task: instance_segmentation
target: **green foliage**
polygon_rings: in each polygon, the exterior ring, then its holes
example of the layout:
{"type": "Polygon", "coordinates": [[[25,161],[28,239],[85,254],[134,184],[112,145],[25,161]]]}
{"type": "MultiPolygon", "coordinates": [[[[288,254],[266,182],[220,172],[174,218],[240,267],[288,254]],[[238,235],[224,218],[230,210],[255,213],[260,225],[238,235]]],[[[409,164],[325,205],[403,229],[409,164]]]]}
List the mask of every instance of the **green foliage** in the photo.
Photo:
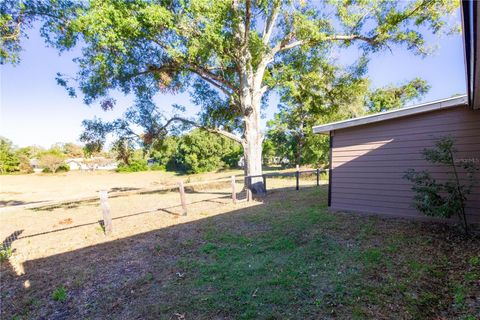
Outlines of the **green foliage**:
{"type": "Polygon", "coordinates": [[[149,169],[148,164],[147,166],[147,161],[143,159],[135,159],[131,161],[130,160],[129,164],[121,163],[118,167],[116,171],[119,172],[133,172],[148,171],[149,169]]]}
{"type": "Polygon", "coordinates": [[[77,145],[73,143],[59,143],[61,142],[54,144],[51,148],[51,150],[56,150],[61,153],[65,155],[65,157],[72,158],[80,158],[84,157],[84,151],[82,146],[77,145]]]}
{"type": "MultiPolygon", "coordinates": [[[[128,167],[130,164],[130,159],[134,156],[134,152],[135,150],[134,145],[132,141],[123,137],[121,137],[116,141],[114,142],[112,146],[112,150],[115,155],[117,160],[121,161],[124,165],[128,167]]],[[[137,164],[131,168],[138,167],[138,162],[137,164]]]]}
{"type": "Polygon", "coordinates": [[[0,246],[0,263],[2,263],[8,261],[12,254],[12,248],[8,246],[2,246],[4,245],[0,246]]]}
{"type": "Polygon", "coordinates": [[[148,166],[146,161],[141,154],[133,155],[133,148],[130,152],[130,156],[134,159],[129,161],[129,165],[124,162],[119,165],[117,172],[133,172],[151,170],[165,170],[165,169],[190,173],[196,173],[213,171],[218,170],[223,168],[236,167],[242,152],[241,146],[237,143],[227,138],[200,129],[196,129],[188,133],[178,136],[169,136],[164,139],[156,141],[151,147],[150,156],[153,161],[152,165],[148,166]]]}
{"type": "Polygon", "coordinates": [[[3,174],[18,171],[18,166],[20,161],[14,151],[14,149],[11,141],[5,138],[0,137],[0,173],[3,174]]]}
{"type": "Polygon", "coordinates": [[[17,149],[16,152],[17,153],[19,157],[24,156],[29,159],[31,159],[38,158],[40,154],[41,154],[46,151],[42,147],[36,146],[27,146],[29,147],[25,147],[17,149]]]}
{"type": "Polygon", "coordinates": [[[389,86],[377,89],[373,91],[369,89],[369,79],[365,76],[367,60],[363,58],[348,68],[337,67],[325,58],[295,52],[290,59],[291,63],[289,68],[285,67],[281,75],[282,79],[280,87],[281,97],[279,112],[275,114],[274,119],[268,122],[267,139],[264,144],[267,149],[269,156],[264,152],[264,157],[287,157],[291,164],[308,164],[324,167],[328,165],[329,157],[329,140],[327,136],[313,134],[312,126],[335,121],[343,120],[364,115],[368,113],[385,111],[401,107],[406,103],[421,97],[428,91],[429,87],[424,80],[417,78],[399,87],[389,86]]]}
{"type": "MultiPolygon", "coordinates": [[[[428,54],[428,48],[421,30],[436,33],[452,30],[449,17],[458,7],[459,1],[427,0],[416,0],[408,2],[367,0],[363,1],[231,1],[224,0],[206,1],[122,1],[116,0],[64,1],[6,0],[1,3],[0,25],[2,44],[0,55],[2,62],[18,62],[21,36],[34,20],[43,22],[42,34],[49,44],[63,51],[81,45],[81,56],[76,59],[79,69],[74,86],[59,73],[56,81],[73,96],[77,85],[88,105],[98,101],[105,110],[113,109],[115,102],[109,94],[116,90],[136,96],[136,102],[122,118],[106,124],[96,119],[85,122],[86,132],[82,137],[89,150],[100,150],[107,134],[113,132],[119,137],[127,137],[149,147],[154,140],[165,137],[167,125],[171,124],[161,109],[155,105],[155,95],[189,90],[194,103],[201,107],[198,122],[203,126],[237,134],[237,140],[247,128],[253,133],[244,135],[245,143],[255,148],[250,151],[260,153],[258,142],[261,137],[260,119],[261,109],[271,91],[292,91],[294,98],[301,97],[292,86],[301,77],[306,84],[320,80],[320,89],[324,84],[314,70],[298,68],[299,56],[317,58],[328,57],[334,48],[356,46],[366,54],[401,45],[418,55],[428,54]],[[141,128],[142,134],[136,134],[131,128],[141,128]]],[[[312,106],[324,95],[311,95],[312,106]]],[[[334,99],[327,100],[319,106],[328,108],[334,99]]],[[[191,158],[192,164],[202,160],[191,158]]],[[[253,160],[246,165],[253,166],[253,160]]]]}
{"type": "Polygon", "coordinates": [[[154,143],[150,155],[155,162],[157,164],[161,167],[166,168],[169,166],[174,166],[172,162],[177,152],[179,140],[182,138],[175,136],[169,136],[164,139],[159,140],[154,143]]]}
{"type": "Polygon", "coordinates": [[[157,163],[154,163],[148,167],[150,169],[148,170],[155,171],[164,171],[166,170],[166,166],[161,165],[157,163]]]}
{"type": "Polygon", "coordinates": [[[55,289],[52,294],[52,299],[55,301],[61,302],[65,302],[67,300],[68,296],[66,289],[62,286],[55,289]]]}
{"type": "Polygon", "coordinates": [[[408,102],[416,99],[424,95],[429,91],[430,87],[424,79],[416,78],[411,81],[398,87],[390,86],[377,89],[369,93],[367,97],[367,105],[368,111],[374,113],[386,111],[402,107],[408,102]]]}
{"type": "Polygon", "coordinates": [[[176,154],[175,154],[173,163],[170,163],[170,169],[173,165],[177,169],[190,173],[196,173],[213,171],[224,168],[236,166],[242,152],[241,146],[229,139],[197,129],[189,133],[182,136],[179,140],[176,154]]]}
{"type": "Polygon", "coordinates": [[[70,166],[67,164],[62,164],[55,170],[57,171],[53,172],[52,171],[50,168],[46,167],[42,169],[42,172],[45,173],[52,173],[66,172],[70,171],[70,166]]]}
{"type": "Polygon", "coordinates": [[[465,203],[476,182],[475,173],[480,169],[473,159],[456,159],[457,150],[454,146],[454,139],[450,137],[443,137],[436,142],[435,148],[429,149],[424,149],[423,155],[426,160],[434,164],[437,164],[445,168],[448,172],[448,178],[441,182],[434,178],[431,173],[426,170],[420,171],[413,169],[409,169],[403,177],[413,183],[412,189],[415,193],[414,200],[414,204],[417,209],[426,215],[447,218],[457,215],[463,223],[463,226],[466,232],[468,228],[465,211],[465,203]]]}

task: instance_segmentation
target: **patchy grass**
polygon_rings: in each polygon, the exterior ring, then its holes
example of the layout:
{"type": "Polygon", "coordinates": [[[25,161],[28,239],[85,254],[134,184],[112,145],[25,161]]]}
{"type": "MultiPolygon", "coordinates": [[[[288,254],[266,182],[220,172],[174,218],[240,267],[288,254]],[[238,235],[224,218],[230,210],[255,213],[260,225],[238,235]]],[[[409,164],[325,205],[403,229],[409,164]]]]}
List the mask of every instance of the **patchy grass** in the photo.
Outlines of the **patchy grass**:
{"type": "Polygon", "coordinates": [[[10,275],[2,290],[6,317],[31,318],[51,318],[59,315],[65,318],[219,319],[317,319],[321,318],[386,319],[475,319],[480,318],[480,242],[478,238],[466,238],[442,225],[355,215],[329,213],[325,205],[326,189],[312,188],[296,192],[282,192],[271,194],[263,204],[234,211],[78,250],[25,263],[26,274],[21,276],[10,275]],[[52,303],[47,300],[55,288],[63,289],[65,303],[52,303]],[[29,279],[33,286],[26,290],[20,285],[29,279]]]}

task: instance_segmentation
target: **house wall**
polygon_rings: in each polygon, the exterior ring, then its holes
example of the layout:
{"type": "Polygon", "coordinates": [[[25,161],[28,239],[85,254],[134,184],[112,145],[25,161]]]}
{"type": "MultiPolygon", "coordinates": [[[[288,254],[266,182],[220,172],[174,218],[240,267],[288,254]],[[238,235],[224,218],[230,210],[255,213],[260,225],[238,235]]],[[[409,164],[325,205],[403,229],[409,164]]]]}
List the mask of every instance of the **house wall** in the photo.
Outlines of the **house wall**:
{"type": "MultiPolygon", "coordinates": [[[[480,166],[480,112],[474,112],[462,106],[447,109],[338,130],[333,133],[332,146],[331,208],[335,210],[344,210],[400,216],[424,216],[412,207],[412,198],[411,183],[403,178],[406,170],[412,168],[419,170],[427,169],[440,180],[446,177],[446,171],[444,167],[432,164],[424,160],[422,153],[423,149],[433,147],[437,138],[449,135],[454,137],[458,151],[457,159],[475,159],[480,166]]],[[[480,221],[480,186],[477,186],[469,197],[467,204],[467,214],[476,221],[480,221]]],[[[480,180],[480,172],[476,175],[480,180]]]]}

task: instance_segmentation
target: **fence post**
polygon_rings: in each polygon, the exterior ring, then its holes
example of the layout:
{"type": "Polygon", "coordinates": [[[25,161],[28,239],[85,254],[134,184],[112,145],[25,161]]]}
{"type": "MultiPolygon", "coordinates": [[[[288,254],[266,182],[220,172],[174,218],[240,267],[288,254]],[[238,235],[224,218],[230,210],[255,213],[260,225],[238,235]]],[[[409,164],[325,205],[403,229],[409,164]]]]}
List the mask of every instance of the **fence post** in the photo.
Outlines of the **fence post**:
{"type": "Polygon", "coordinates": [[[317,186],[319,186],[320,174],[320,169],[317,168],[316,171],[316,176],[317,186]]]}
{"type": "Polygon", "coordinates": [[[266,195],[267,193],[267,186],[266,182],[267,178],[265,174],[262,175],[263,181],[265,192],[266,195]]]}
{"type": "Polygon", "coordinates": [[[252,201],[253,197],[251,189],[252,182],[251,184],[252,179],[249,175],[247,178],[247,200],[248,202],[252,201]]]}
{"type": "Polygon", "coordinates": [[[237,203],[236,194],[236,179],[235,175],[232,175],[231,178],[232,195],[232,200],[235,205],[237,203]]]}
{"type": "Polygon", "coordinates": [[[299,180],[300,176],[299,165],[297,165],[296,168],[296,174],[295,172],[296,178],[296,190],[299,190],[299,180]]]}
{"type": "Polygon", "coordinates": [[[187,215],[187,208],[185,196],[184,184],[183,181],[180,181],[179,183],[179,187],[180,197],[182,208],[182,215],[185,216],[187,215]]]}
{"type": "Polygon", "coordinates": [[[105,233],[106,235],[110,235],[111,234],[113,230],[111,214],[110,207],[108,203],[108,191],[103,190],[99,192],[100,201],[102,209],[103,215],[103,220],[105,233]]]}

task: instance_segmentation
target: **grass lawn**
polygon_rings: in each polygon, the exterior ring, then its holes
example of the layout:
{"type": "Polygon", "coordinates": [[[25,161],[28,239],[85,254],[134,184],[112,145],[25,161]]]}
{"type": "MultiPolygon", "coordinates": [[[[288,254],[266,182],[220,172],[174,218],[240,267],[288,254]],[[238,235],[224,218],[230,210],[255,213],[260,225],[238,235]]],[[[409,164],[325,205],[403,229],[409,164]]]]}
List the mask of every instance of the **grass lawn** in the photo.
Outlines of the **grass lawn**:
{"type": "Polygon", "coordinates": [[[17,275],[8,263],[2,264],[1,296],[2,318],[28,319],[33,318],[68,319],[328,319],[480,319],[480,238],[466,238],[442,225],[339,213],[328,213],[326,206],[326,188],[320,187],[296,191],[271,193],[263,203],[238,209],[221,214],[35,260],[24,262],[25,275],[17,275]]]}

